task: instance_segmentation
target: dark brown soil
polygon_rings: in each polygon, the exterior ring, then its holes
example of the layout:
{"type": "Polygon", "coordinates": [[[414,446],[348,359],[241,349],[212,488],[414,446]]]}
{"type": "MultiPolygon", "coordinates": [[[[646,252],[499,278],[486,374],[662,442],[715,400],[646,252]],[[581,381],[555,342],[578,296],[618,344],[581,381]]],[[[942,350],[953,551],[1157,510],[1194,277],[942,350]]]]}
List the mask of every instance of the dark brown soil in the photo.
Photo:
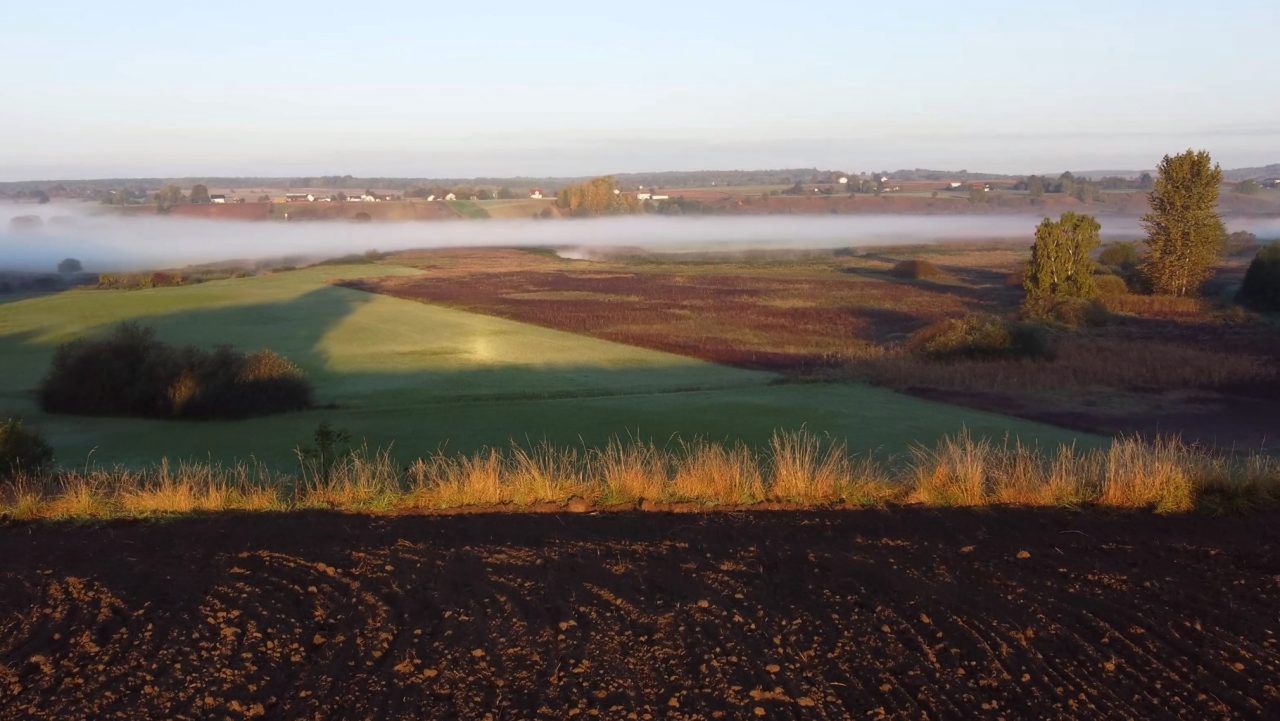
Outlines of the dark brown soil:
{"type": "Polygon", "coordinates": [[[405,719],[722,718],[909,719],[1276,718],[1280,715],[1280,514],[1221,519],[1019,511],[959,512],[903,509],[891,512],[771,512],[728,514],[483,515],[390,518],[312,514],[229,516],[95,526],[8,525],[0,536],[0,719],[405,719]]]}

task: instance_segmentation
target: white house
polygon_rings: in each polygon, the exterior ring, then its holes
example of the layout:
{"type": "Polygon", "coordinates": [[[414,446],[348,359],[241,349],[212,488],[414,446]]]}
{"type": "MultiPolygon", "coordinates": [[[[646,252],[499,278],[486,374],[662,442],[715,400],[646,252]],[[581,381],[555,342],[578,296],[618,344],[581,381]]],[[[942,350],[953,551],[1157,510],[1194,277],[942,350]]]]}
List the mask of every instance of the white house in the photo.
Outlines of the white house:
{"type": "Polygon", "coordinates": [[[285,198],[286,202],[314,202],[315,198],[314,194],[306,193],[286,193],[285,198]]]}
{"type": "Polygon", "coordinates": [[[539,188],[531,189],[529,196],[530,199],[541,199],[544,197],[542,192],[539,188]]]}
{"type": "Polygon", "coordinates": [[[652,197],[652,193],[648,192],[642,192],[637,192],[637,199],[643,201],[650,200],[652,197]]]}
{"type": "Polygon", "coordinates": [[[455,201],[456,197],[455,193],[449,191],[443,198],[443,200],[448,201],[455,201]]]}
{"type": "Polygon", "coordinates": [[[211,194],[209,197],[210,203],[215,204],[227,204],[227,199],[225,194],[211,194]]]}
{"type": "Polygon", "coordinates": [[[362,194],[360,198],[362,202],[376,202],[381,199],[370,193],[367,192],[362,194]]]}
{"type": "Polygon", "coordinates": [[[948,183],[948,187],[952,189],[959,189],[964,184],[960,181],[952,181],[948,183]]]}
{"type": "Polygon", "coordinates": [[[837,178],[837,183],[843,185],[847,184],[849,180],[847,176],[841,176],[837,178]]]}

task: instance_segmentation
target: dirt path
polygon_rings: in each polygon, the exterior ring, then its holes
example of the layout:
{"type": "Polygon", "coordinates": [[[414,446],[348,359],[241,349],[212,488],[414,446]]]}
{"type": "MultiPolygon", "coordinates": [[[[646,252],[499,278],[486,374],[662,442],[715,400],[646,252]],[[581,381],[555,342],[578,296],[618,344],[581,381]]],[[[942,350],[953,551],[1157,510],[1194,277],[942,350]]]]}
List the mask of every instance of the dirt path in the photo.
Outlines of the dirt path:
{"type": "Polygon", "coordinates": [[[0,719],[211,718],[331,719],[926,718],[1275,718],[1280,716],[1280,515],[1217,519],[1010,511],[980,512],[896,510],[892,512],[473,516],[394,518],[301,514],[61,527],[18,525],[0,527],[0,719]]]}

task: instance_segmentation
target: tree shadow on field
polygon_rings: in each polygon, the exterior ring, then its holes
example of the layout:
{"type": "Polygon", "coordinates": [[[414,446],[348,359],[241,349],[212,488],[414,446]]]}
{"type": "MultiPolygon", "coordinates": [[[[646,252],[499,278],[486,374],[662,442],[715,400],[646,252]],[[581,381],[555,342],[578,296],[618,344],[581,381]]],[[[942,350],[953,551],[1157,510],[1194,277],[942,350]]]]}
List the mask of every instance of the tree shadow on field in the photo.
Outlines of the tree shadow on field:
{"type": "MultiPolygon", "coordinates": [[[[977,436],[997,437],[1011,432],[1034,438],[1050,429],[1027,427],[1024,421],[968,415],[968,410],[915,406],[919,401],[881,391],[853,389],[819,391],[810,385],[777,387],[772,374],[731,368],[677,356],[606,356],[602,361],[561,348],[545,357],[523,355],[521,343],[495,345],[490,356],[476,360],[477,346],[490,336],[450,338],[444,328],[411,329],[428,337],[423,343],[410,337],[402,350],[395,343],[362,352],[358,338],[379,335],[379,326],[362,327],[344,343],[356,353],[334,369],[329,334],[378,296],[344,287],[322,286],[293,297],[270,302],[142,314],[128,320],[155,327],[159,338],[168,343],[209,347],[225,343],[244,351],[271,349],[302,367],[315,384],[316,409],[231,421],[119,419],[40,415],[33,419],[49,425],[60,462],[75,465],[94,447],[94,463],[146,465],[161,458],[219,460],[259,458],[278,466],[291,464],[295,445],[308,442],[317,424],[325,420],[375,447],[393,447],[406,460],[432,453],[446,443],[450,451],[469,451],[514,441],[599,446],[612,438],[633,435],[662,443],[676,437],[764,444],[774,430],[806,427],[818,434],[829,432],[860,450],[883,448],[896,452],[912,441],[929,443],[966,425],[977,436]]],[[[9,335],[0,342],[17,343],[27,367],[43,373],[55,349],[53,343],[9,335]]],[[[906,313],[865,309],[880,334],[917,322],[906,313]]],[[[85,335],[102,335],[115,326],[114,322],[93,327],[85,335]]],[[[603,342],[566,333],[563,343],[603,342]]],[[[424,316],[408,314],[403,322],[424,316]]]]}

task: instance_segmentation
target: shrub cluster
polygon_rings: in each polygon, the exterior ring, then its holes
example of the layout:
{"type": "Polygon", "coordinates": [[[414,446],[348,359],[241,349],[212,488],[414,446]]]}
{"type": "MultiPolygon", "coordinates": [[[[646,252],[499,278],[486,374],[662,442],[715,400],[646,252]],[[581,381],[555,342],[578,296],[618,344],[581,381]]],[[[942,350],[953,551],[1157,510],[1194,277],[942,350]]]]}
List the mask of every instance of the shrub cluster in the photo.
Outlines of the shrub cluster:
{"type": "Polygon", "coordinates": [[[152,417],[213,418],[239,418],[300,409],[310,406],[312,387],[299,368],[271,350],[245,354],[223,345],[211,351],[190,347],[175,347],[160,342],[152,329],[125,323],[104,339],[79,339],[58,348],[50,370],[39,388],[40,405],[48,412],[94,415],[126,415],[152,417]]]}
{"type": "Polygon", "coordinates": [[[37,473],[54,459],[52,450],[38,433],[24,428],[21,420],[9,419],[0,424],[0,480],[23,473],[37,473]]]}
{"type": "Polygon", "coordinates": [[[99,274],[97,288],[102,289],[125,289],[130,290],[176,286],[184,284],[184,277],[179,273],[157,272],[146,273],[109,273],[99,274]]]}
{"type": "Polygon", "coordinates": [[[1123,278],[1117,275],[1109,274],[1098,274],[1094,276],[1094,283],[1098,296],[1105,297],[1123,295],[1128,292],[1128,288],[1127,284],[1123,278]]]}
{"type": "Polygon", "coordinates": [[[254,276],[254,271],[246,268],[222,267],[205,267],[178,271],[161,271],[137,273],[106,273],[97,275],[97,289],[136,290],[198,284],[211,281],[254,276]]]}
{"type": "Polygon", "coordinates": [[[1241,303],[1259,310],[1268,311],[1280,311],[1280,243],[1274,243],[1263,248],[1250,264],[1237,297],[1241,303]]]}
{"type": "Polygon", "coordinates": [[[1134,243],[1128,242],[1118,242],[1110,244],[1103,248],[1098,257],[1098,261],[1101,265],[1106,266],[1119,274],[1123,275],[1131,273],[1140,264],[1140,256],[1134,243]]]}
{"type": "Polygon", "coordinates": [[[1044,358],[1052,356],[1047,331],[1039,325],[1014,321],[991,315],[976,314],[961,318],[943,320],[920,329],[908,339],[907,349],[913,353],[937,360],[951,360],[971,358],[1044,358]]]}
{"type": "Polygon", "coordinates": [[[915,280],[930,280],[947,278],[946,274],[934,264],[925,260],[903,260],[896,264],[890,272],[896,277],[915,280]]]}

